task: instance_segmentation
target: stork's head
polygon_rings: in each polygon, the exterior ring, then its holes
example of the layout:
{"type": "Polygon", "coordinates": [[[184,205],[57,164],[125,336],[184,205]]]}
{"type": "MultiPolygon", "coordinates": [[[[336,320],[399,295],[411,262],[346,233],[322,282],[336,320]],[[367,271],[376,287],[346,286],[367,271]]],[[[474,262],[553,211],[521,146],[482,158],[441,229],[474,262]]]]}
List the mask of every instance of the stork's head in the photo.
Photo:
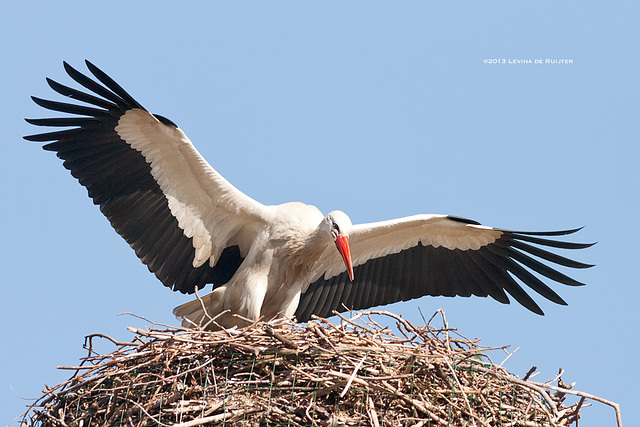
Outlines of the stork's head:
{"type": "Polygon", "coordinates": [[[324,219],[324,223],[327,227],[330,234],[345,264],[350,280],[353,281],[354,277],[349,242],[349,234],[351,230],[352,224],[350,219],[344,212],[336,210],[329,213],[324,219]]]}

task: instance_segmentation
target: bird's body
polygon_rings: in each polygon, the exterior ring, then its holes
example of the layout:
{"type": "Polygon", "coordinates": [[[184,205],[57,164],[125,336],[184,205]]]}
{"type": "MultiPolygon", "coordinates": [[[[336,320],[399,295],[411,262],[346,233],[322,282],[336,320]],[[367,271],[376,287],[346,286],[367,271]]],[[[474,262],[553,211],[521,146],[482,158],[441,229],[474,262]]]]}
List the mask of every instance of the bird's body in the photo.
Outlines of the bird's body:
{"type": "MultiPolygon", "coordinates": [[[[270,320],[280,314],[293,318],[298,304],[300,293],[309,277],[311,267],[318,261],[324,250],[332,244],[328,234],[320,226],[324,218],[320,211],[314,206],[293,202],[270,208],[274,215],[263,223],[253,238],[246,257],[236,272],[226,284],[218,287],[203,298],[208,313],[217,314],[229,309],[229,313],[216,319],[216,323],[225,325],[243,323],[232,315],[237,314],[249,320],[254,320],[260,317],[270,320]]],[[[196,300],[174,309],[175,316],[197,323],[206,322],[207,318],[204,314],[200,301],[196,300]]]]}
{"type": "Polygon", "coordinates": [[[29,136],[27,140],[51,142],[43,148],[56,152],[119,233],[164,285],[188,294],[212,282],[214,292],[176,308],[174,313],[190,324],[205,324],[210,317],[229,311],[215,320],[222,327],[283,315],[306,321],[313,314],[328,316],[333,310],[358,309],[430,295],[457,296],[489,296],[508,304],[507,293],[533,312],[543,312],[521,287],[521,282],[546,298],[561,305],[566,303],[534,273],[569,286],[582,284],[548,266],[543,261],[577,269],[590,266],[549,252],[545,247],[576,249],[591,246],[547,238],[577,231],[541,232],[518,232],[487,227],[470,220],[444,215],[420,215],[375,223],[352,225],[348,216],[339,210],[323,215],[316,207],[296,202],[273,206],[263,205],[236,189],[206,162],[179,127],[162,116],[150,114],[107,75],[87,61],[87,66],[99,83],[65,64],[68,75],[94,95],[47,80],[55,91],[90,105],[86,106],[33,98],[41,107],[74,115],[70,117],[27,120],[34,125],[64,127],[70,129],[29,136]]]}

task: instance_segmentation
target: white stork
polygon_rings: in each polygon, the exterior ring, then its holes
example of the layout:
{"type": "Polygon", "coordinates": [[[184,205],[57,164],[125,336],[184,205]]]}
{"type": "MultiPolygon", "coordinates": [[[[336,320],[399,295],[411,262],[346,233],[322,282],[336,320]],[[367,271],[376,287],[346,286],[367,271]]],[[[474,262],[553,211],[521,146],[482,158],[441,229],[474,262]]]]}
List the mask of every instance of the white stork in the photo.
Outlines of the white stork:
{"type": "MultiPolygon", "coordinates": [[[[269,319],[282,314],[306,322],[312,315],[327,316],[334,310],[361,309],[425,296],[490,296],[502,303],[510,303],[507,293],[530,311],[542,315],[542,310],[521,287],[523,283],[548,300],[566,306],[565,302],[533,272],[564,285],[583,285],[539,260],[572,268],[591,267],[551,252],[543,248],[584,249],[592,244],[571,243],[548,238],[573,233],[580,229],[548,232],[520,232],[482,226],[478,222],[446,215],[419,215],[374,223],[353,225],[347,215],[339,210],[323,215],[316,207],[297,202],[273,206],[262,205],[236,189],[207,163],[180,128],[162,116],[151,114],[100,69],[85,61],[95,80],[64,63],[67,74],[91,94],[46,79],[52,90],[88,105],[64,103],[32,97],[35,102],[46,109],[72,114],[65,118],[26,119],[32,125],[62,127],[67,129],[24,137],[29,141],[48,142],[43,149],[56,152],[118,232],[129,243],[139,257],[164,285],[182,293],[191,293],[211,282],[215,290],[202,298],[208,315],[214,316],[226,310],[247,319],[269,319]]],[[[174,314],[197,324],[207,319],[200,301],[196,300],[175,308],[174,314]]],[[[216,320],[221,326],[243,325],[239,317],[226,314],[216,320]]]]}

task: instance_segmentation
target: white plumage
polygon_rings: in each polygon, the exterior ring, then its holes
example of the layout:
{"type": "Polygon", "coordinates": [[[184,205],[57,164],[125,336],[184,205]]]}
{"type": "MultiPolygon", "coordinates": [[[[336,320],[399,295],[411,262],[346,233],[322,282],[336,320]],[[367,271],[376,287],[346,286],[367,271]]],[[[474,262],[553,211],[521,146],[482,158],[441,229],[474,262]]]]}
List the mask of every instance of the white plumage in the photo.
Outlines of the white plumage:
{"type": "Polygon", "coordinates": [[[491,296],[502,303],[509,303],[507,293],[536,314],[543,311],[521,287],[522,283],[553,302],[566,304],[540,277],[568,285],[582,285],[544,262],[581,269],[590,266],[550,252],[545,247],[568,249],[587,248],[590,244],[571,243],[548,238],[578,231],[520,232],[485,227],[476,222],[446,215],[419,215],[374,223],[352,225],[348,216],[339,210],[323,215],[316,207],[296,202],[267,207],[237,190],[205,161],[181,129],[166,118],[148,112],[102,71],[87,61],[93,79],[64,64],[67,74],[89,92],[65,86],[48,79],[51,88],[82,103],[73,104],[33,98],[41,107],[74,115],[65,118],[27,119],[33,125],[63,127],[63,130],[24,137],[30,141],[50,142],[43,148],[56,152],[118,232],[127,240],[143,263],[167,286],[189,294],[211,282],[215,290],[203,298],[207,314],[198,300],[177,307],[174,312],[190,324],[202,322],[228,309],[229,313],[215,319],[220,326],[244,324],[239,315],[251,321],[285,314],[306,321],[313,314],[327,316],[334,310],[358,309],[429,295],[460,296],[491,296]]]}

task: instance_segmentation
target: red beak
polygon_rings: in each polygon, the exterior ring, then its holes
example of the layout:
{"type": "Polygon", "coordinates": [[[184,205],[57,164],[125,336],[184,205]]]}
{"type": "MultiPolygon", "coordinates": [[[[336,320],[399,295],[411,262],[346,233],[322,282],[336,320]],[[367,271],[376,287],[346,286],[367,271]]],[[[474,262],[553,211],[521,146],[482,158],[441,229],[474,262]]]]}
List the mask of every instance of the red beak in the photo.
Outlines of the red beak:
{"type": "Polygon", "coordinates": [[[336,239],[336,246],[342,257],[346,267],[350,280],[353,281],[354,277],[349,242],[348,236],[338,236],[336,239]]]}

